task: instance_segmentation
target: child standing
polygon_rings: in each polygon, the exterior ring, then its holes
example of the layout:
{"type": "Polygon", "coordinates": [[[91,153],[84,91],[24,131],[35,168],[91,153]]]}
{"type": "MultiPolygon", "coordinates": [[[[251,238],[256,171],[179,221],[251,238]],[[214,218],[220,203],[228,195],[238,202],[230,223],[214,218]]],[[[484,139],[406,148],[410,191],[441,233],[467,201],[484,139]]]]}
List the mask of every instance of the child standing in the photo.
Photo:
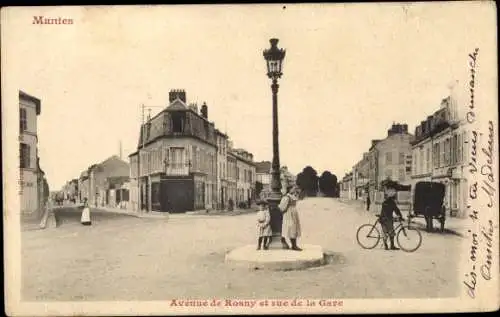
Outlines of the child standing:
{"type": "Polygon", "coordinates": [[[272,236],[272,232],[270,224],[270,213],[267,207],[267,202],[263,201],[258,202],[259,210],[257,216],[258,239],[258,243],[257,250],[261,250],[261,245],[264,250],[267,250],[272,236]]]}

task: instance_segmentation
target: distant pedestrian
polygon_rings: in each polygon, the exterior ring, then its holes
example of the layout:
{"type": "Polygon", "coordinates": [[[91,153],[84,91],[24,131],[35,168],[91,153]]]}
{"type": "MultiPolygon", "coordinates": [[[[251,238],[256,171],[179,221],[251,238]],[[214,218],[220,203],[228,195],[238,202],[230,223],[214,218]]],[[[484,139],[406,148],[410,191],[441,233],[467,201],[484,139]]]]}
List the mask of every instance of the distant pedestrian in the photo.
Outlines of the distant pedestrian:
{"type": "Polygon", "coordinates": [[[371,200],[370,199],[370,195],[368,191],[366,201],[366,207],[367,209],[365,210],[369,211],[370,209],[371,200]]]}
{"type": "Polygon", "coordinates": [[[395,197],[397,192],[395,188],[389,185],[387,185],[385,189],[385,199],[382,205],[380,220],[384,235],[383,240],[384,246],[386,250],[389,250],[387,243],[387,239],[390,238],[390,250],[400,250],[394,244],[394,232],[393,213],[395,213],[402,221],[403,217],[395,201],[395,197]]]}
{"type": "Polygon", "coordinates": [[[87,225],[85,226],[91,225],[90,210],[87,198],[85,198],[81,217],[81,221],[82,225],[87,225]]]}
{"type": "Polygon", "coordinates": [[[302,249],[297,246],[297,238],[301,236],[301,226],[299,217],[296,205],[297,205],[299,193],[299,188],[296,186],[288,186],[286,195],[280,200],[279,208],[283,214],[282,230],[282,234],[281,241],[284,249],[288,249],[290,248],[286,240],[287,238],[290,239],[291,245],[291,249],[297,251],[302,251],[302,249]]]}
{"type": "Polygon", "coordinates": [[[270,212],[267,205],[267,201],[259,201],[259,210],[257,214],[258,241],[257,251],[261,249],[261,246],[265,250],[267,250],[271,241],[272,233],[270,222],[270,212]]]}

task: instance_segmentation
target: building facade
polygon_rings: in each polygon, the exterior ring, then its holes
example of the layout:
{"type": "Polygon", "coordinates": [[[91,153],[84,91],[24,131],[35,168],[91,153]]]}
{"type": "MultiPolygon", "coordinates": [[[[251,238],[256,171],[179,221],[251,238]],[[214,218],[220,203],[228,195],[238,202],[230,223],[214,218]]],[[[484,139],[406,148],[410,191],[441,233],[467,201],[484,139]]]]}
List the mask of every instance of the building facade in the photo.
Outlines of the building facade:
{"type": "Polygon", "coordinates": [[[77,200],[79,192],[78,187],[78,179],[73,179],[69,181],[63,186],[62,191],[65,200],[70,200],[75,202],[79,202],[77,200]]]}
{"type": "Polygon", "coordinates": [[[413,139],[413,135],[408,133],[408,124],[393,124],[387,133],[387,137],[382,140],[377,140],[373,142],[369,152],[370,170],[370,175],[369,180],[370,188],[379,189],[381,182],[386,179],[390,179],[396,181],[401,184],[405,185],[411,183],[411,153],[412,155],[411,142],[413,139]]]}
{"type": "Polygon", "coordinates": [[[280,179],[282,186],[282,191],[286,191],[287,187],[290,186],[296,185],[296,175],[295,175],[291,172],[289,170],[287,166],[281,166],[280,169],[280,179]]]}
{"type": "Polygon", "coordinates": [[[229,151],[231,147],[228,136],[215,129],[214,123],[208,120],[208,108],[206,104],[202,105],[199,114],[196,105],[187,105],[185,90],[170,90],[169,95],[169,105],[159,113],[141,126],[137,151],[130,155],[130,186],[137,189],[131,191],[130,201],[133,209],[137,210],[137,204],[141,210],[169,212],[183,212],[192,210],[225,208],[230,198],[235,202],[237,198],[237,157],[229,151]]]}
{"type": "Polygon", "coordinates": [[[353,173],[352,171],[345,174],[340,183],[340,198],[347,199],[351,199],[349,200],[355,199],[355,190],[353,173]]]}
{"type": "Polygon", "coordinates": [[[440,109],[435,112],[425,120],[418,125],[415,130],[415,139],[412,143],[413,167],[412,184],[414,189],[416,183],[423,181],[439,182],[445,185],[445,196],[444,203],[448,217],[449,216],[465,217],[465,212],[468,194],[467,174],[468,146],[468,133],[465,122],[466,121],[454,115],[451,96],[442,100],[440,109]]]}
{"type": "Polygon", "coordinates": [[[369,162],[370,164],[369,157],[369,153],[365,151],[361,160],[356,163],[353,168],[353,175],[354,199],[358,200],[362,200],[366,199],[369,182],[370,169],[369,162]]]}
{"type": "Polygon", "coordinates": [[[259,162],[256,162],[256,182],[260,182],[262,185],[262,189],[259,195],[261,199],[267,198],[269,194],[271,189],[270,190],[271,178],[271,170],[272,166],[270,161],[263,161],[259,162]]]}
{"type": "Polygon", "coordinates": [[[253,161],[253,155],[243,149],[236,149],[231,151],[234,156],[236,160],[236,206],[241,206],[250,207],[251,201],[255,199],[254,195],[255,189],[256,167],[253,161]]]}
{"type": "Polygon", "coordinates": [[[41,100],[22,91],[19,91],[20,130],[19,140],[20,154],[20,174],[21,214],[26,217],[39,217],[42,211],[45,198],[50,194],[45,192],[47,189],[45,176],[40,167],[38,152],[37,118],[41,113],[41,100]]]}
{"type": "Polygon", "coordinates": [[[349,172],[343,177],[341,190],[343,196],[352,199],[357,199],[366,200],[369,194],[371,202],[377,202],[380,197],[380,185],[383,180],[390,179],[396,181],[401,184],[406,185],[411,185],[412,149],[411,142],[414,136],[408,133],[408,125],[404,124],[394,123],[387,132],[387,136],[383,139],[376,139],[372,140],[368,152],[363,153],[361,160],[356,163],[352,168],[352,172],[349,172]]]}
{"type": "Polygon", "coordinates": [[[228,195],[228,175],[227,171],[228,165],[228,161],[227,159],[228,155],[229,137],[217,129],[215,131],[216,135],[217,149],[217,182],[216,209],[224,209],[227,207],[228,195]]]}

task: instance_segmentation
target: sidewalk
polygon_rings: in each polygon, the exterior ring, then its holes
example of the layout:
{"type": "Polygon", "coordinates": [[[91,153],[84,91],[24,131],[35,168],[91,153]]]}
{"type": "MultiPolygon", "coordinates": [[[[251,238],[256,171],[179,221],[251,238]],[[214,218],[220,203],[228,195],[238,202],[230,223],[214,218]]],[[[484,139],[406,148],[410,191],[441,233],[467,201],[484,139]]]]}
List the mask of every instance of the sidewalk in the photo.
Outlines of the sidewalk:
{"type": "MultiPolygon", "coordinates": [[[[467,219],[458,218],[454,217],[447,217],[445,221],[444,228],[444,233],[453,234],[461,237],[465,237],[465,233],[467,230],[466,225],[467,219]]],[[[412,218],[412,224],[416,224],[420,229],[426,229],[426,223],[424,218],[412,218]]],[[[441,233],[440,228],[440,223],[434,219],[433,227],[435,233],[441,233]]]]}
{"type": "MultiPolygon", "coordinates": [[[[467,224],[467,219],[465,219],[447,216],[444,227],[444,233],[453,234],[462,237],[464,237],[467,230],[466,226],[467,224]]],[[[375,206],[377,204],[373,204],[374,208],[370,208],[370,211],[366,211],[366,204],[361,200],[338,199],[339,202],[350,205],[354,206],[362,212],[377,213],[375,206]]],[[[416,225],[421,229],[426,229],[426,223],[424,218],[412,218],[412,223],[416,225]]],[[[435,232],[440,233],[440,223],[436,220],[434,220],[434,226],[435,232]]],[[[403,216],[407,217],[408,210],[401,209],[403,216]]]]}
{"type": "Polygon", "coordinates": [[[242,209],[236,209],[232,211],[220,210],[209,210],[209,213],[205,210],[190,211],[183,213],[171,213],[151,211],[152,212],[144,212],[146,211],[137,212],[132,210],[116,208],[106,207],[102,207],[92,208],[91,206],[91,210],[96,209],[102,211],[121,214],[127,215],[139,218],[161,219],[165,219],[174,218],[172,219],[197,216],[197,218],[201,217],[227,216],[231,216],[242,215],[256,212],[256,208],[242,209]]]}
{"type": "Polygon", "coordinates": [[[113,208],[111,207],[102,206],[98,207],[91,207],[91,210],[96,209],[102,211],[127,215],[139,218],[163,219],[168,219],[171,215],[168,213],[150,211],[152,212],[145,212],[143,211],[139,212],[127,209],[113,208]]]}
{"type": "Polygon", "coordinates": [[[209,210],[208,212],[205,210],[190,211],[185,213],[187,215],[196,215],[217,216],[232,216],[248,214],[257,212],[258,209],[255,207],[250,207],[252,208],[244,209],[234,209],[233,211],[223,210],[209,210]]]}

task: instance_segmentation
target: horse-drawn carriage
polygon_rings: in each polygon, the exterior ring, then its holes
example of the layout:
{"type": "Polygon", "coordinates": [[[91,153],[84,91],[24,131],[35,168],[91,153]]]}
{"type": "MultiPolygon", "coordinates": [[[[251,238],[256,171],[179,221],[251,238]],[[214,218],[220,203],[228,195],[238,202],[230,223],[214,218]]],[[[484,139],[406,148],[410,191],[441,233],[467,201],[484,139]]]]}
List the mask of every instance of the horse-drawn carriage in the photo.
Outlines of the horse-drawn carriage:
{"type": "Polygon", "coordinates": [[[413,198],[412,207],[410,210],[410,217],[421,217],[425,218],[427,231],[433,231],[433,220],[435,219],[439,221],[441,231],[444,231],[444,227],[446,218],[446,212],[444,204],[445,190],[445,184],[434,182],[417,182],[413,192],[413,198]]]}
{"type": "Polygon", "coordinates": [[[381,186],[383,187],[388,185],[400,192],[407,192],[408,200],[403,201],[399,201],[400,194],[397,195],[397,202],[400,207],[407,205],[409,208],[408,218],[424,218],[426,222],[426,227],[427,231],[433,231],[433,221],[438,219],[441,231],[444,231],[444,226],[446,218],[445,208],[443,203],[445,195],[445,184],[434,182],[417,182],[414,187],[407,185],[402,185],[396,182],[388,180],[382,182],[381,186]],[[410,195],[411,192],[411,199],[409,199],[410,195]]]}

